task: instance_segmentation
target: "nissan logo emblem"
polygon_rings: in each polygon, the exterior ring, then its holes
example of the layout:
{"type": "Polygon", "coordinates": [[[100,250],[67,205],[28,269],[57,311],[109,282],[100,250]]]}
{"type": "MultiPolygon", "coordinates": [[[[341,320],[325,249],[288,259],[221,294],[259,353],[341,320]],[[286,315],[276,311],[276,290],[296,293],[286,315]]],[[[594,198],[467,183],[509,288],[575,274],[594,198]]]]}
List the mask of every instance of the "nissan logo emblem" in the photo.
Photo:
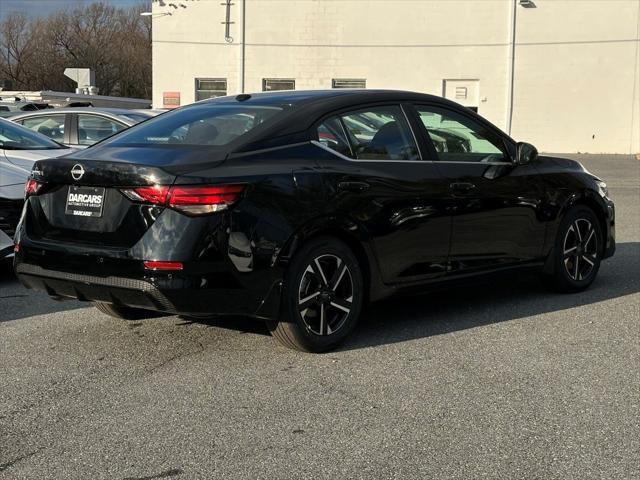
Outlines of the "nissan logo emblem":
{"type": "Polygon", "coordinates": [[[75,164],[71,170],[71,174],[73,179],[77,181],[81,179],[85,172],[83,167],[79,164],[75,164]]]}

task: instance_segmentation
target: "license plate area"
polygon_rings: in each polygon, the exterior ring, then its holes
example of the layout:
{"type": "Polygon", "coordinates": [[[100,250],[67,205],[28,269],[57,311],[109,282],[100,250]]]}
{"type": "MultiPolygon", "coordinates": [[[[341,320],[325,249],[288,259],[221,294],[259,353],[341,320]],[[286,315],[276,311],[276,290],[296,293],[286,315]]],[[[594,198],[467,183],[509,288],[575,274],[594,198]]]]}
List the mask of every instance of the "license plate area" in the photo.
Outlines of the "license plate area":
{"type": "Polygon", "coordinates": [[[71,185],[68,190],[65,212],[66,215],[85,217],[102,217],[105,196],[105,187],[95,187],[75,186],[71,185]]]}

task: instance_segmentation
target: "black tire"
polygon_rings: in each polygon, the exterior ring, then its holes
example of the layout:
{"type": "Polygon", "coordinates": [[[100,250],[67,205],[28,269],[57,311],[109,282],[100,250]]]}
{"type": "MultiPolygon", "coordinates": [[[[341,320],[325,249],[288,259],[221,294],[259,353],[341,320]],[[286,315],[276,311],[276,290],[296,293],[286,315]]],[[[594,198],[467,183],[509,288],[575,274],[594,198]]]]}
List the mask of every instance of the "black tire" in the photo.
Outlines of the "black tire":
{"type": "Polygon", "coordinates": [[[318,353],[334,349],[350,334],[359,319],[364,298],[364,286],[361,268],[356,257],[347,245],[333,237],[319,237],[306,243],[295,256],[285,276],[280,320],[268,320],[267,326],[274,337],[284,346],[306,352],[318,353]]]}
{"type": "Polygon", "coordinates": [[[549,286],[554,290],[561,292],[579,292],[589,287],[596,278],[600,265],[604,248],[601,226],[594,212],[588,207],[580,205],[572,208],[565,216],[561,222],[558,230],[553,253],[553,274],[545,276],[549,286]]]}
{"type": "Polygon", "coordinates": [[[100,302],[94,302],[94,306],[103,313],[112,317],[127,320],[138,320],[152,317],[154,316],[154,312],[142,309],[138,309],[129,307],[119,306],[113,304],[100,302]]]}

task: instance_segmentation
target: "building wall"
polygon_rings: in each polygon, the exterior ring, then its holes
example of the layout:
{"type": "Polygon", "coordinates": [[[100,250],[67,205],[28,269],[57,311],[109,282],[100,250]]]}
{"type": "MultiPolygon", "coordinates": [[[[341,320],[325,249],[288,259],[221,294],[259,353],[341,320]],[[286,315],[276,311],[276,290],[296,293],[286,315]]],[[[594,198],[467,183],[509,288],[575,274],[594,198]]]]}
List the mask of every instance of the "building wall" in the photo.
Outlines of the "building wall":
{"type": "MultiPolygon", "coordinates": [[[[477,111],[506,131],[509,121],[512,28],[514,5],[513,0],[246,0],[245,92],[262,91],[262,78],[293,78],[297,89],[331,88],[332,78],[365,78],[368,88],[404,89],[444,95],[444,80],[471,80],[470,85],[478,88],[477,111]]],[[[533,142],[541,151],[631,153],[640,152],[640,0],[535,0],[537,8],[516,7],[515,80],[513,87],[512,135],[517,139],[533,142]]],[[[177,1],[178,8],[154,2],[153,31],[154,107],[163,107],[163,92],[180,92],[181,105],[195,101],[195,78],[227,78],[228,94],[240,92],[242,0],[234,0],[231,9],[231,43],[225,41],[225,8],[221,0],[177,1]]]]}

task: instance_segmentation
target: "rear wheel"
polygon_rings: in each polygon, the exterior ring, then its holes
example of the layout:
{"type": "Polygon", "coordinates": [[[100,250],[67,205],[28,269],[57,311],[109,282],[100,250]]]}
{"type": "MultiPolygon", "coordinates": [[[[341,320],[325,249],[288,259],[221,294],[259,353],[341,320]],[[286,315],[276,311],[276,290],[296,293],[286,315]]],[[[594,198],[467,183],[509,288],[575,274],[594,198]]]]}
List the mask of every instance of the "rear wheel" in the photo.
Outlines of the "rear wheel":
{"type": "Polygon", "coordinates": [[[103,313],[112,317],[127,320],[138,320],[154,316],[154,312],[142,309],[138,309],[129,307],[119,306],[113,304],[100,302],[94,302],[94,306],[103,313]]]}
{"type": "Polygon", "coordinates": [[[556,240],[554,255],[554,274],[549,278],[552,287],[556,290],[564,292],[577,292],[585,289],[594,281],[600,266],[603,248],[601,227],[596,216],[591,209],[585,206],[578,206],[569,211],[561,223],[556,240]]]}
{"type": "Polygon", "coordinates": [[[361,269],[355,256],[346,244],[332,237],[321,237],[308,242],[295,257],[287,273],[284,284],[281,317],[280,321],[268,321],[267,324],[273,336],[283,345],[295,349],[308,352],[322,352],[335,348],[346,338],[356,325],[363,304],[363,281],[361,269]]]}

